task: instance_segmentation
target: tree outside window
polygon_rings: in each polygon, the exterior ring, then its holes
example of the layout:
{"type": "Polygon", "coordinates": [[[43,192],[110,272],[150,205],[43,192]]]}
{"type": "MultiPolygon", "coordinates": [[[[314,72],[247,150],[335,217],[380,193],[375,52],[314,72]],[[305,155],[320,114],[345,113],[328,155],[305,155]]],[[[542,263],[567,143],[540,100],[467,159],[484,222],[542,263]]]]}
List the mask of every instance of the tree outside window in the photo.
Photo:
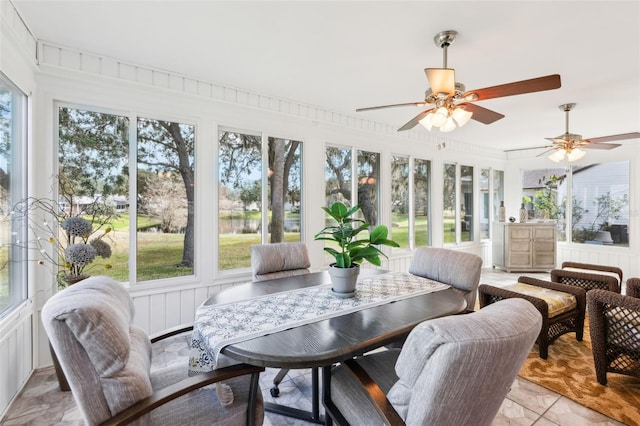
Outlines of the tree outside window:
{"type": "Polygon", "coordinates": [[[262,136],[222,130],[219,134],[219,166],[218,233],[219,251],[218,266],[219,270],[228,270],[250,267],[250,245],[265,242],[301,241],[302,143],[298,141],[269,137],[266,148],[268,153],[266,180],[263,181],[262,136]],[[267,188],[266,199],[263,199],[263,187],[267,188]],[[266,226],[262,214],[266,209],[266,226]]]}

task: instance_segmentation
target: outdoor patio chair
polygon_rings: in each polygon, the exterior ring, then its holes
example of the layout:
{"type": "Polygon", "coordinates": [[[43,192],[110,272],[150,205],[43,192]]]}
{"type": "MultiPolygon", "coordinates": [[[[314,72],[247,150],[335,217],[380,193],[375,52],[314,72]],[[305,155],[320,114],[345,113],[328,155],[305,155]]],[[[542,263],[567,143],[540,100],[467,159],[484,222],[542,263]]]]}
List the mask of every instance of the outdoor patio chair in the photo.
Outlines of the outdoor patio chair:
{"type": "Polygon", "coordinates": [[[551,272],[551,281],[566,284],[578,286],[588,291],[594,289],[602,289],[620,293],[623,276],[623,272],[620,268],[611,266],[571,262],[563,262],[561,269],[553,269],[551,272]]]}
{"type": "Polygon", "coordinates": [[[515,298],[521,298],[530,301],[542,315],[542,327],[537,340],[540,358],[546,359],[548,355],[548,347],[556,339],[566,333],[575,332],[577,341],[582,341],[583,337],[586,305],[586,291],[579,287],[547,281],[525,276],[518,277],[518,283],[503,287],[499,287],[483,284],[479,286],[479,296],[481,308],[504,299],[515,298]]]}
{"type": "Polygon", "coordinates": [[[587,293],[592,350],[597,379],[600,384],[606,385],[608,372],[640,377],[640,278],[629,278],[627,282],[627,296],[606,290],[593,290],[587,293]]]}

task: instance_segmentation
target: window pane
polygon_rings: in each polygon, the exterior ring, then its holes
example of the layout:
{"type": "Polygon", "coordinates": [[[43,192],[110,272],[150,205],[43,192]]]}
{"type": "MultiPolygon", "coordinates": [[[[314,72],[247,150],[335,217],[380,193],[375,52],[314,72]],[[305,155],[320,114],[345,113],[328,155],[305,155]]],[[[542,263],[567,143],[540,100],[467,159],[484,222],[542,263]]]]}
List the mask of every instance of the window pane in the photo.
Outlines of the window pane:
{"type": "Polygon", "coordinates": [[[343,202],[347,207],[351,207],[352,189],[352,168],[351,149],[346,148],[328,147],[326,149],[325,178],[325,205],[329,207],[336,202],[343,202]]]}
{"type": "Polygon", "coordinates": [[[489,208],[490,204],[489,189],[490,169],[481,169],[480,182],[480,194],[481,198],[480,211],[480,239],[489,239],[489,208]]]}
{"type": "Polygon", "coordinates": [[[301,241],[301,156],[302,146],[301,142],[269,137],[269,175],[268,179],[269,197],[269,241],[273,243],[288,241],[301,241]]]}
{"type": "MultiPolygon", "coordinates": [[[[523,173],[522,184],[522,201],[530,212],[535,218],[546,220],[546,219],[555,220],[557,225],[557,237],[559,241],[566,241],[566,235],[565,227],[566,221],[566,200],[567,194],[565,181],[566,177],[564,168],[548,169],[528,170],[523,173]]],[[[507,212],[516,212],[520,206],[507,206],[507,212]]],[[[575,203],[573,209],[576,209],[575,203]]]]}
{"type": "Polygon", "coordinates": [[[27,252],[22,246],[21,241],[27,240],[26,214],[12,213],[13,205],[26,197],[26,188],[25,184],[27,173],[25,158],[23,154],[26,147],[26,97],[0,73],[0,176],[0,212],[5,219],[0,225],[0,317],[5,315],[27,298],[27,290],[26,267],[27,252]]]}
{"type": "Polygon", "coordinates": [[[461,178],[461,197],[462,197],[460,209],[461,231],[461,241],[474,241],[474,208],[473,201],[474,197],[473,190],[473,167],[467,166],[461,166],[460,170],[461,178]]]}
{"type": "Polygon", "coordinates": [[[430,178],[431,174],[430,169],[430,161],[426,160],[416,159],[414,161],[414,215],[415,245],[416,247],[429,245],[430,241],[429,234],[429,226],[430,178]]]}
{"type": "Polygon", "coordinates": [[[393,156],[391,160],[391,211],[392,215],[391,234],[393,239],[403,248],[409,248],[409,158],[393,156]]]}
{"type": "Polygon", "coordinates": [[[91,225],[92,235],[90,240],[101,241],[107,244],[111,254],[102,249],[102,255],[85,267],[77,265],[65,255],[65,248],[70,244],[83,242],[67,235],[64,229],[60,228],[59,243],[61,275],[68,275],[72,280],[74,275],[108,275],[120,281],[128,281],[129,239],[129,198],[128,187],[129,119],[122,116],[73,108],[61,107],[57,110],[59,114],[58,173],[58,201],[60,214],[57,220],[61,223],[65,218],[76,217],[87,220],[91,225]]]}
{"type": "Polygon", "coordinates": [[[137,181],[138,185],[137,244],[137,280],[142,281],[194,274],[194,196],[195,182],[194,157],[195,127],[187,124],[143,118],[139,118],[137,129],[137,181]]]}
{"type": "MultiPolygon", "coordinates": [[[[325,206],[329,207],[336,202],[341,202],[350,208],[352,204],[352,150],[347,148],[327,147],[325,160],[325,206]]],[[[325,226],[331,226],[337,222],[325,214],[325,226]]],[[[333,241],[324,241],[325,246],[332,246],[338,250],[338,245],[333,241]]],[[[324,252],[326,262],[333,262],[334,258],[326,252],[324,252]]]]}
{"type": "Polygon", "coordinates": [[[357,165],[358,183],[358,196],[357,201],[361,208],[361,212],[366,222],[373,226],[378,225],[378,214],[379,164],[379,153],[368,152],[364,151],[358,151],[358,161],[357,165]]]}
{"type": "Polygon", "coordinates": [[[493,173],[493,206],[494,210],[493,219],[494,221],[498,221],[499,209],[500,204],[504,201],[504,171],[494,170],[493,173]]]}
{"type": "Polygon", "coordinates": [[[572,189],[574,206],[572,212],[572,241],[581,243],[605,245],[628,246],[629,224],[629,161],[594,164],[587,166],[572,166],[572,189]]]}
{"type": "Polygon", "coordinates": [[[250,245],[261,243],[262,221],[261,213],[262,193],[262,155],[261,148],[262,144],[260,136],[232,132],[220,131],[219,136],[219,170],[218,233],[219,251],[218,266],[219,270],[226,270],[250,267],[250,245]]]}
{"type": "Polygon", "coordinates": [[[445,164],[443,174],[443,219],[444,243],[456,243],[456,231],[457,227],[456,220],[456,167],[454,164],[445,164]]]}

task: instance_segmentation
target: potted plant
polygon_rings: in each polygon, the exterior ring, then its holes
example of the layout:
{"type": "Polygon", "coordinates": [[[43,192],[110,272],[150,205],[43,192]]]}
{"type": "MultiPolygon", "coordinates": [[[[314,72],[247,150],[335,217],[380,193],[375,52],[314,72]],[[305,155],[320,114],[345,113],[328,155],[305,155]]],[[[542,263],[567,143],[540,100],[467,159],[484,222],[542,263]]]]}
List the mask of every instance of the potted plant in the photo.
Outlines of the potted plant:
{"type": "Polygon", "coordinates": [[[388,257],[376,246],[384,245],[394,247],[399,247],[398,243],[387,238],[389,229],[384,225],[378,225],[372,228],[370,224],[363,220],[352,217],[361,209],[359,204],[348,209],[342,202],[336,202],[330,208],[321,207],[337,223],[326,227],[315,235],[314,240],[334,241],[337,245],[337,249],[331,246],[325,247],[324,251],[332,255],[336,261],[329,266],[329,273],[331,277],[333,286],[332,290],[337,295],[343,297],[351,297],[355,294],[355,290],[360,264],[365,260],[376,266],[381,266],[380,256],[388,257]],[[358,239],[358,234],[369,229],[369,238],[358,239]]]}

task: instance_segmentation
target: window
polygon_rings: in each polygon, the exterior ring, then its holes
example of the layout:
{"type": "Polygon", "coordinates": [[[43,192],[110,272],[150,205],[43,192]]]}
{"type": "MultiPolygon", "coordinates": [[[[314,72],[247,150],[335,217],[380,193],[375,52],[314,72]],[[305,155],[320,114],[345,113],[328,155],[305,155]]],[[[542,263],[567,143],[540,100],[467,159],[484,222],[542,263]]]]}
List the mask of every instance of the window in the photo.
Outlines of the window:
{"type": "Polygon", "coordinates": [[[301,241],[302,183],[302,142],[287,139],[268,137],[266,149],[268,154],[263,164],[263,150],[262,137],[258,135],[229,131],[219,131],[219,185],[218,214],[219,270],[228,270],[250,267],[250,245],[266,242],[301,241]],[[268,173],[261,172],[265,166],[268,173]],[[263,195],[263,187],[266,191],[263,195]]]}
{"type": "Polygon", "coordinates": [[[26,215],[12,214],[14,204],[26,197],[26,178],[27,174],[26,163],[26,96],[2,74],[0,74],[0,207],[3,217],[7,219],[0,224],[0,317],[4,316],[27,298],[27,289],[26,268],[27,250],[21,246],[21,241],[25,241],[27,236],[26,215]]]}
{"type": "Polygon", "coordinates": [[[491,169],[481,169],[479,186],[480,184],[480,194],[481,198],[480,205],[480,239],[488,239],[490,230],[490,184],[491,169]]]}
{"type": "Polygon", "coordinates": [[[364,220],[371,225],[374,226],[378,224],[378,216],[379,206],[378,202],[379,180],[379,166],[380,154],[371,152],[361,151],[357,151],[357,170],[358,180],[357,203],[361,206],[361,210],[358,214],[362,213],[364,220]]]}
{"type": "Polygon", "coordinates": [[[474,241],[474,198],[473,167],[469,166],[458,166],[454,164],[444,164],[443,175],[443,221],[444,243],[453,243],[474,241]]]}
{"type": "MultiPolygon", "coordinates": [[[[349,207],[358,204],[362,207],[357,213],[357,217],[372,225],[378,225],[379,199],[379,172],[380,154],[348,148],[332,147],[327,147],[325,151],[325,205],[329,207],[336,202],[341,202],[349,207]],[[358,176],[354,182],[352,176],[358,176]],[[356,159],[353,163],[354,154],[356,159]]],[[[330,225],[333,219],[325,217],[326,225],[330,225]]],[[[360,238],[368,238],[367,232],[360,234],[360,238]]]]}
{"type": "Polygon", "coordinates": [[[410,172],[410,157],[394,156],[391,159],[391,214],[391,233],[394,240],[399,243],[401,248],[409,248],[428,245],[429,240],[428,229],[430,161],[413,158],[413,173],[410,172]]]}
{"type": "Polygon", "coordinates": [[[268,241],[274,243],[288,241],[301,241],[301,231],[302,227],[301,218],[301,156],[302,144],[298,141],[270,137],[268,143],[269,159],[268,184],[269,236],[268,241]]]}
{"type": "Polygon", "coordinates": [[[195,186],[195,126],[181,123],[144,118],[137,118],[137,195],[138,205],[136,221],[136,280],[141,281],[194,274],[194,247],[195,225],[194,200],[195,186]]]}
{"type": "Polygon", "coordinates": [[[91,274],[108,275],[120,281],[139,282],[194,274],[194,213],[195,167],[194,163],[195,127],[188,124],[137,117],[135,137],[130,136],[130,117],[115,114],[61,106],[58,110],[59,137],[58,150],[58,203],[62,208],[62,217],[80,217],[90,221],[94,230],[111,230],[101,239],[111,245],[111,256],[107,262],[93,262],[86,270],[91,274]],[[134,179],[137,192],[134,206],[128,189],[134,179]],[[130,170],[131,160],[135,166],[130,170]],[[135,211],[135,218],[129,217],[135,211]]]}
{"type": "Polygon", "coordinates": [[[342,202],[347,206],[351,206],[352,196],[352,150],[347,148],[327,147],[326,150],[325,173],[325,206],[329,207],[336,202],[342,202]]]}
{"type": "Polygon", "coordinates": [[[456,235],[458,228],[456,221],[456,206],[457,202],[456,189],[456,164],[444,164],[443,177],[443,231],[444,243],[456,243],[456,235]]]}
{"type": "Polygon", "coordinates": [[[409,180],[410,176],[409,171],[409,157],[392,156],[391,161],[391,237],[399,244],[401,248],[409,248],[410,233],[409,208],[409,195],[410,185],[409,180]]]}
{"type": "MultiPolygon", "coordinates": [[[[544,220],[552,220],[556,221],[557,227],[557,237],[558,241],[566,241],[566,216],[567,201],[566,180],[567,176],[564,168],[529,170],[523,172],[522,179],[522,202],[528,211],[528,217],[544,220]]],[[[517,211],[518,206],[507,206],[508,211],[517,211]]]]}
{"type": "Polygon", "coordinates": [[[461,242],[474,241],[474,187],[473,167],[467,166],[460,166],[460,173],[461,202],[460,209],[461,233],[461,242]]]}
{"type": "Polygon", "coordinates": [[[218,214],[219,270],[226,270],[250,267],[250,245],[261,243],[262,209],[262,144],[260,136],[235,132],[219,131],[219,185],[218,214]]]}
{"type": "MultiPolygon", "coordinates": [[[[103,268],[108,264],[99,261],[93,262],[83,270],[86,274],[107,275],[124,282],[129,281],[129,241],[128,186],[129,118],[117,115],[68,107],[58,107],[58,197],[57,202],[61,207],[59,222],[68,217],[80,217],[90,222],[93,230],[112,228],[106,240],[113,250],[108,262],[110,269],[103,268]],[[120,205],[120,210],[114,207],[120,205]]],[[[61,242],[66,239],[62,230],[60,231],[61,242]]]]}
{"type": "Polygon", "coordinates": [[[499,211],[499,207],[504,201],[504,172],[499,170],[492,170],[493,180],[493,220],[498,222],[499,211]]]}
{"type": "Polygon", "coordinates": [[[481,169],[479,186],[481,198],[480,213],[480,239],[489,239],[491,230],[491,221],[499,221],[499,207],[504,198],[504,190],[503,186],[504,176],[504,171],[489,169],[481,169]]]}
{"type": "Polygon", "coordinates": [[[571,229],[572,241],[578,243],[618,246],[628,246],[629,224],[629,161],[601,163],[584,166],[575,166],[571,167],[572,177],[572,204],[571,229]]]}
{"type": "Polygon", "coordinates": [[[431,175],[431,164],[429,160],[414,159],[414,170],[413,174],[414,192],[414,225],[415,247],[430,245],[430,219],[431,175]]]}

